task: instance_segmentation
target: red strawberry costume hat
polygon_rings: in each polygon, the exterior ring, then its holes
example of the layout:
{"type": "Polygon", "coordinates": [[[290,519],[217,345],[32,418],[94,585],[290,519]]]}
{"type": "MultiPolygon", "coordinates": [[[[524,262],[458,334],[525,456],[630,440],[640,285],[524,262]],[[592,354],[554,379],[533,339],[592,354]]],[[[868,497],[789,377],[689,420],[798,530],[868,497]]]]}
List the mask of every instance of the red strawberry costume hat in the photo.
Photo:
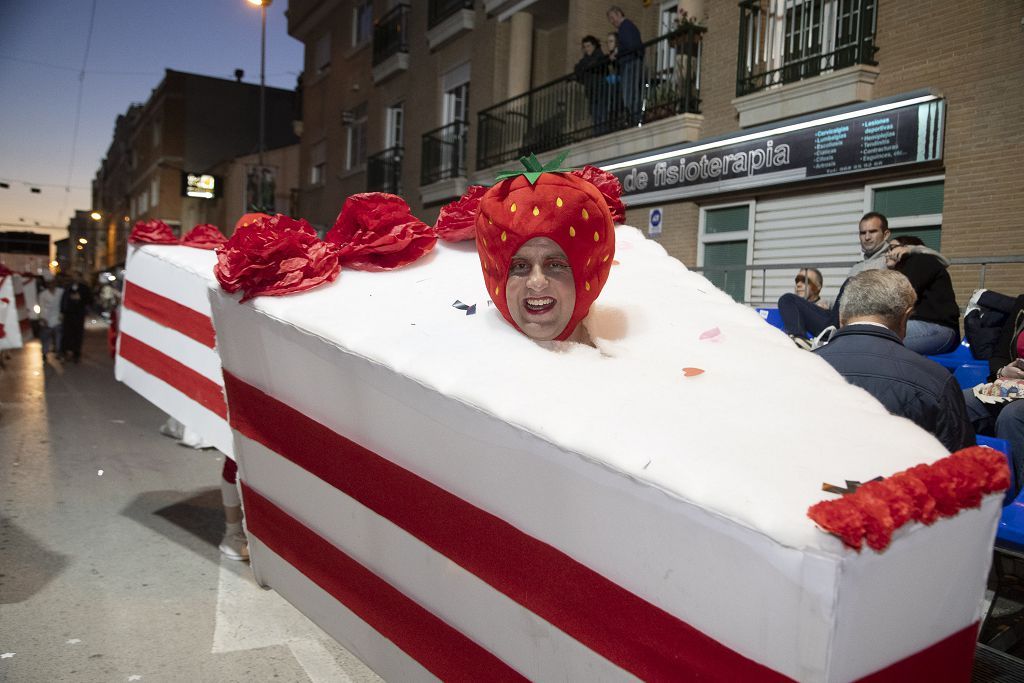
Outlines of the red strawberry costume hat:
{"type": "Polygon", "coordinates": [[[586,315],[605,284],[613,261],[615,241],[612,215],[601,192],[591,183],[558,167],[564,159],[565,154],[543,167],[534,155],[521,158],[527,172],[504,172],[497,177],[499,181],[482,196],[476,220],[477,246],[488,294],[505,319],[520,331],[508,308],[505,291],[511,260],[523,244],[533,238],[548,237],[563,249],[571,265],[576,292],[575,307],[565,328],[555,339],[567,339],[586,315]]]}

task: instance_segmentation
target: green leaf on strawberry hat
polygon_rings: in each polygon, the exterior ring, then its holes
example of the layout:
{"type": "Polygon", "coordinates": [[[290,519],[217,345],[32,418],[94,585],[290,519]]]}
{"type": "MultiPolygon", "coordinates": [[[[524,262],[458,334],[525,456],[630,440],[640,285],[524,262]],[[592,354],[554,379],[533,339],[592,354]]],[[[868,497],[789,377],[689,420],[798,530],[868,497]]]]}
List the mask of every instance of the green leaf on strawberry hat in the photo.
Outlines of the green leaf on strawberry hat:
{"type": "Polygon", "coordinates": [[[532,186],[535,184],[542,173],[568,173],[574,169],[568,168],[562,168],[561,165],[568,155],[568,151],[564,151],[557,157],[546,164],[541,164],[536,155],[532,153],[528,156],[521,157],[520,161],[526,169],[526,171],[516,170],[509,170],[501,171],[496,177],[496,182],[506,179],[517,177],[521,175],[525,176],[532,186]]]}

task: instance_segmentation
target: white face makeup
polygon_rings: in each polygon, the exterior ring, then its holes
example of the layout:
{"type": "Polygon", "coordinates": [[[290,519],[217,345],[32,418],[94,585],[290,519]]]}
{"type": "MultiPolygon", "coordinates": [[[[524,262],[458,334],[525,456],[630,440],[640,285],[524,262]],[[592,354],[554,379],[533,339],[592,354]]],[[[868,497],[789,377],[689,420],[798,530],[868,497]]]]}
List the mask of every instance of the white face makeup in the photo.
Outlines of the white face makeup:
{"type": "Polygon", "coordinates": [[[562,248],[550,238],[538,237],[524,243],[513,257],[509,268],[506,289],[506,303],[514,321],[526,335],[536,340],[552,340],[561,334],[570,320],[576,301],[575,285],[571,265],[562,248]]]}

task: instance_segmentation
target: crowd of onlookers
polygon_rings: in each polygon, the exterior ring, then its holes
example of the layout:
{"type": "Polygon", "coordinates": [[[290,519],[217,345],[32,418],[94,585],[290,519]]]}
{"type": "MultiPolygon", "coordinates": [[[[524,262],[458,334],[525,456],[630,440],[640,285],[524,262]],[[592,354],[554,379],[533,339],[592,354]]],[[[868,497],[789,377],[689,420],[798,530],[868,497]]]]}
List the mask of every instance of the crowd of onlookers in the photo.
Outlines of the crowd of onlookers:
{"type": "Polygon", "coordinates": [[[43,360],[51,358],[78,363],[81,359],[85,323],[89,314],[105,314],[115,308],[119,295],[116,288],[108,284],[98,287],[91,286],[79,270],[50,277],[42,276],[34,278],[24,286],[37,288],[38,313],[36,319],[32,320],[33,332],[40,340],[43,360]]]}
{"type": "Polygon", "coordinates": [[[949,261],[914,235],[892,236],[885,215],[869,211],[858,223],[863,258],[851,268],[833,304],[821,300],[822,273],[814,268],[801,269],[795,279],[795,291],[784,295],[777,301],[783,329],[799,347],[813,350],[851,383],[867,390],[892,413],[908,418],[935,435],[950,451],[974,444],[976,433],[1007,440],[1019,478],[1024,474],[1024,400],[1015,400],[1024,390],[1024,295],[1013,297],[982,289],[974,294],[965,314],[964,325],[975,358],[989,361],[989,381],[975,387],[961,388],[953,374],[927,356],[953,352],[961,342],[961,318],[948,269],[949,261]]]}

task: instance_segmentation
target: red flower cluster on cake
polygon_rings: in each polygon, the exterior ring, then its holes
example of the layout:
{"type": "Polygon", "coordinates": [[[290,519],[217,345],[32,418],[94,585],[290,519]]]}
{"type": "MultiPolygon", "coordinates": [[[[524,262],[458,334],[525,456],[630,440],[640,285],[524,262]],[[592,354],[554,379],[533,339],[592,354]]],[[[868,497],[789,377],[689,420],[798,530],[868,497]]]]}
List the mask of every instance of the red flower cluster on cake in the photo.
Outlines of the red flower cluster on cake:
{"type": "Polygon", "coordinates": [[[223,289],[231,293],[242,290],[242,302],[259,295],[275,296],[304,291],[335,279],[339,271],[338,250],[335,245],[320,240],[314,228],[302,219],[293,219],[283,215],[262,217],[240,228],[221,246],[217,248],[217,262],[214,272],[223,289]]]}
{"type": "Polygon", "coordinates": [[[326,240],[338,246],[339,261],[343,265],[357,270],[374,271],[390,270],[412,263],[433,249],[438,239],[432,228],[413,216],[407,203],[396,195],[377,192],[355,194],[347,198],[332,229],[326,234],[326,240]]]}
{"type": "Polygon", "coordinates": [[[178,244],[179,240],[174,234],[171,228],[165,223],[159,220],[141,221],[136,222],[132,229],[128,239],[128,243],[171,244],[178,244]]]}
{"type": "Polygon", "coordinates": [[[476,232],[475,221],[479,210],[480,200],[487,190],[484,186],[473,185],[468,187],[461,198],[442,207],[434,227],[435,232],[439,238],[448,241],[458,241],[474,239],[476,232]]]}
{"type": "Polygon", "coordinates": [[[989,448],[971,447],[957,452],[930,465],[918,465],[880,481],[869,482],[839,499],[819,502],[808,509],[808,516],[822,529],[839,537],[846,545],[859,551],[865,539],[869,547],[879,551],[888,547],[894,531],[912,520],[930,525],[940,517],[952,517],[962,509],[979,507],[984,495],[1005,490],[1009,485],[1009,470],[1004,455],[989,448]]]}
{"type": "Polygon", "coordinates": [[[188,233],[182,238],[181,245],[203,249],[212,250],[225,243],[227,239],[217,227],[211,224],[198,224],[188,233]]]}

